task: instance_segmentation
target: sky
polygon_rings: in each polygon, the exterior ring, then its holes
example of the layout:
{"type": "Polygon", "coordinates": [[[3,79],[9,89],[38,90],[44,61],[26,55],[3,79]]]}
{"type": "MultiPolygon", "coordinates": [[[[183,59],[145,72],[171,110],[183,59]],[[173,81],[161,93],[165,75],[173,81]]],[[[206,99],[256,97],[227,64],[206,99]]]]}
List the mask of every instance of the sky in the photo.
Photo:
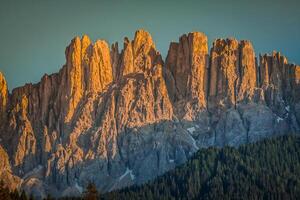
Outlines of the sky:
{"type": "Polygon", "coordinates": [[[194,31],[204,32],[208,37],[210,46],[216,38],[234,37],[240,40],[245,39],[252,41],[256,54],[263,53],[270,53],[274,50],[279,51],[286,56],[291,63],[300,63],[300,0],[183,0],[179,1],[175,0],[73,0],[0,0],[0,70],[5,76],[10,90],[30,82],[37,83],[45,73],[50,74],[58,71],[65,62],[65,49],[73,37],[87,34],[94,41],[98,39],[104,39],[111,44],[116,41],[120,42],[118,48],[123,47],[123,38],[127,36],[132,39],[136,30],[142,28],[150,32],[157,48],[165,58],[170,42],[177,41],[182,34],[194,31]]]}

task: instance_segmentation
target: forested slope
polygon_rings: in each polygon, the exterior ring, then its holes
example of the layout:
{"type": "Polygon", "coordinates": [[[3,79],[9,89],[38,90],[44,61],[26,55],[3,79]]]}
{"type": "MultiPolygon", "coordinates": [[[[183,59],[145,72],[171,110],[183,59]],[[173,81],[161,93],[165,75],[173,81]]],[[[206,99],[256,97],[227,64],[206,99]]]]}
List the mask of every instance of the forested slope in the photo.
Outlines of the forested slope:
{"type": "Polygon", "coordinates": [[[242,199],[300,199],[300,137],[293,135],[289,135],[270,139],[267,139],[257,143],[244,145],[238,148],[225,147],[220,149],[216,148],[211,148],[200,150],[185,164],[169,172],[153,181],[142,186],[135,186],[118,191],[115,191],[105,195],[105,199],[242,199]]]}

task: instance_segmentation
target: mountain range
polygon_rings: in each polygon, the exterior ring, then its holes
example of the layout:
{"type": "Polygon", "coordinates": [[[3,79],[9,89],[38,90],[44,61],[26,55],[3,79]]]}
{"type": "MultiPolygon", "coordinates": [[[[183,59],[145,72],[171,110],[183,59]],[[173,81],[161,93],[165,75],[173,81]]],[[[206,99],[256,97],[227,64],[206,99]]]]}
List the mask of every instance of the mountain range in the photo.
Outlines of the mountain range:
{"type": "Polygon", "coordinates": [[[177,42],[171,42],[165,61],[156,47],[150,34],[144,30],[137,30],[132,41],[125,36],[122,50],[119,51],[118,42],[109,46],[105,40],[91,41],[87,35],[73,38],[65,52],[66,62],[58,73],[43,76],[40,82],[16,88],[9,93],[4,75],[0,73],[0,163],[1,169],[0,176],[11,189],[18,188],[42,198],[49,194],[57,196],[79,195],[89,182],[94,182],[100,191],[106,192],[132,185],[145,183],[185,162],[200,148],[231,146],[236,147],[242,144],[255,142],[264,138],[289,133],[298,133],[300,129],[300,66],[289,63],[286,57],[275,51],[270,54],[256,55],[250,41],[239,41],[233,38],[215,40],[209,50],[207,37],[204,33],[194,32],[182,35],[177,42]]]}

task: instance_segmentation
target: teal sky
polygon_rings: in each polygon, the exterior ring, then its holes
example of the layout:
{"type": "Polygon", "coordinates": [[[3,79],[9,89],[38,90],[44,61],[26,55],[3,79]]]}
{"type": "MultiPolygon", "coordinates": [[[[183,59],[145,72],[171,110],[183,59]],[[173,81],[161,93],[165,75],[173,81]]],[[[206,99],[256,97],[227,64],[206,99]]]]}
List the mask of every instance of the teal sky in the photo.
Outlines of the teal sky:
{"type": "Polygon", "coordinates": [[[38,82],[43,74],[57,72],[65,62],[64,54],[65,48],[73,37],[77,35],[88,34],[94,42],[97,39],[104,39],[111,43],[119,40],[119,47],[123,46],[123,38],[127,36],[132,39],[136,29],[143,28],[150,32],[156,44],[157,48],[165,58],[170,41],[177,41],[179,36],[185,33],[193,31],[202,31],[208,36],[210,46],[214,39],[219,38],[233,37],[251,40],[257,54],[278,50],[288,57],[289,61],[300,64],[300,0],[294,0],[206,0],[183,0],[179,1],[173,0],[150,0],[146,1],[140,0],[97,0],[92,1],[84,0],[0,0],[0,70],[4,73],[10,89],[22,85],[27,82],[38,82]]]}

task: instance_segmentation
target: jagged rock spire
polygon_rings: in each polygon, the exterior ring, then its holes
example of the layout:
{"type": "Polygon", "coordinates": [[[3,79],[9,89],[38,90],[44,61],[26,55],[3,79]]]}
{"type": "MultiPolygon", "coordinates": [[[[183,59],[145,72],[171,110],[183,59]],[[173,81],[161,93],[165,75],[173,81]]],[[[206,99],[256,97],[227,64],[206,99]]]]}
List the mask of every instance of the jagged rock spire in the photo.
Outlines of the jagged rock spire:
{"type": "Polygon", "coordinates": [[[106,41],[102,40],[97,40],[93,45],[87,35],[84,35],[81,40],[79,37],[75,37],[71,42],[71,43],[66,50],[66,66],[61,75],[62,83],[65,87],[64,89],[65,91],[61,94],[67,95],[67,99],[62,99],[63,102],[67,102],[65,121],[68,122],[70,121],[76,108],[78,104],[85,94],[90,93],[94,93],[101,92],[107,85],[113,81],[113,74],[111,62],[110,51],[109,46],[106,41]]]}
{"type": "Polygon", "coordinates": [[[229,106],[236,105],[240,101],[247,99],[251,100],[254,94],[254,89],[256,86],[256,73],[255,56],[254,51],[252,45],[249,41],[242,41],[240,42],[235,39],[231,38],[229,39],[218,39],[214,41],[210,57],[211,61],[210,72],[210,87],[209,95],[213,101],[213,99],[219,99],[216,101],[221,101],[225,106],[229,106]]]}
{"type": "Polygon", "coordinates": [[[50,189],[60,195],[79,188],[93,179],[102,191],[107,191],[136,183],[140,184],[187,160],[189,156],[199,148],[214,145],[236,145],[285,131],[300,130],[300,67],[288,63],[284,57],[277,53],[260,57],[260,65],[257,66],[252,44],[248,41],[238,41],[234,39],[216,39],[209,54],[206,34],[195,32],[182,35],[177,42],[171,42],[165,65],[150,35],[146,30],[137,30],[133,40],[124,39],[124,48],[120,52],[117,42],[110,47],[105,40],[97,40],[94,44],[86,34],[81,38],[75,37],[66,50],[66,63],[59,72],[51,75],[44,75],[39,83],[27,85],[14,89],[9,96],[4,76],[0,73],[0,111],[1,117],[5,116],[7,121],[0,119],[0,134],[10,157],[13,173],[24,178],[23,183],[24,187],[29,186],[32,191],[37,191],[44,187],[41,192],[50,189]]]}
{"type": "MultiPolygon", "coordinates": [[[[4,76],[0,71],[0,121],[5,120],[7,104],[8,104],[8,90],[6,81],[4,76]]],[[[1,127],[1,123],[0,125],[1,127]]]]}
{"type": "MultiPolygon", "coordinates": [[[[175,104],[178,102],[184,101],[189,104],[184,105],[184,108],[179,108],[178,111],[182,110],[184,112],[192,106],[194,110],[198,110],[206,107],[206,97],[208,70],[208,49],[207,38],[205,34],[198,32],[193,32],[186,35],[182,35],[179,39],[179,43],[171,42],[166,60],[165,68],[166,74],[166,80],[168,84],[169,88],[169,94],[172,100],[175,104]]],[[[195,114],[190,113],[191,116],[195,114]]]]}
{"type": "Polygon", "coordinates": [[[146,31],[141,29],[137,31],[136,32],[133,40],[131,41],[127,38],[128,37],[124,38],[124,47],[123,54],[121,60],[121,68],[119,74],[120,77],[132,73],[150,73],[150,69],[151,69],[157,64],[162,64],[161,57],[158,51],[156,50],[155,45],[150,34],[146,31]]]}

